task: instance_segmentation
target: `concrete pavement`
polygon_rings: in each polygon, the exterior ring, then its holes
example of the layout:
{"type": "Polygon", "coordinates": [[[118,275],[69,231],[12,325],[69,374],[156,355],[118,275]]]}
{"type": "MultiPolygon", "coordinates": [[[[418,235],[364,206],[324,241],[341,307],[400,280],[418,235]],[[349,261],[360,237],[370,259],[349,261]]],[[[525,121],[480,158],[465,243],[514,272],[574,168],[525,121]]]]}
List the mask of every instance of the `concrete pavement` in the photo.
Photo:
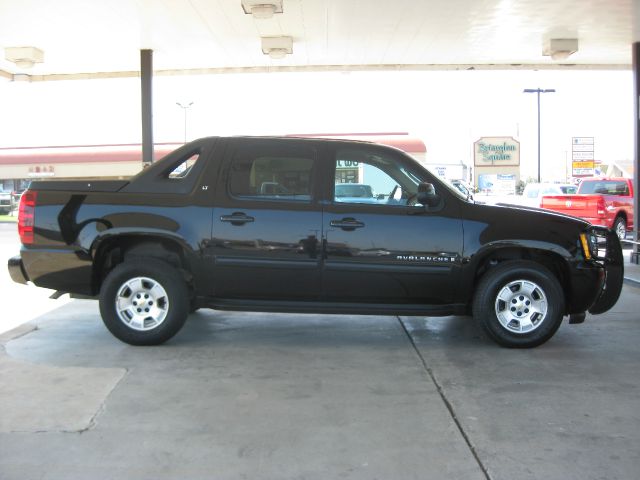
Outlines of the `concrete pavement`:
{"type": "Polygon", "coordinates": [[[32,323],[38,327],[4,335],[5,351],[0,354],[0,479],[17,479],[316,479],[337,478],[360,479],[635,479],[640,468],[640,375],[640,320],[640,289],[626,285],[620,303],[608,314],[587,318],[585,325],[563,325],[554,339],[540,348],[522,351],[498,348],[467,317],[415,318],[263,314],[202,311],[193,315],[181,333],[163,347],[135,348],[116,341],[102,326],[95,301],[74,301],[32,323]]]}
{"type": "Polygon", "coordinates": [[[2,303],[0,310],[0,334],[10,330],[28,321],[62,306],[69,301],[68,295],[56,300],[48,299],[54,291],[36,287],[32,285],[21,285],[12,281],[7,270],[7,260],[11,257],[20,253],[20,245],[16,223],[0,223],[0,296],[2,303]]]}
{"type": "MultiPolygon", "coordinates": [[[[53,379],[39,378],[38,404],[30,403],[30,428],[12,424],[0,434],[0,477],[4,479],[221,479],[434,478],[486,478],[414,350],[397,318],[200,312],[193,315],[185,329],[164,347],[136,348],[119,343],[101,326],[95,303],[77,300],[64,307],[65,312],[39,321],[40,328],[5,345],[11,361],[60,370],[53,379]],[[85,411],[56,412],[58,420],[52,423],[50,388],[64,375],[71,384],[80,367],[92,372],[105,371],[86,388],[106,392],[100,405],[94,404],[90,422],[85,411]],[[114,386],[114,380],[121,371],[127,372],[114,386]]],[[[3,400],[2,411],[6,419],[25,408],[20,402],[3,400]]],[[[7,389],[23,372],[3,368],[2,376],[7,389]]]]}

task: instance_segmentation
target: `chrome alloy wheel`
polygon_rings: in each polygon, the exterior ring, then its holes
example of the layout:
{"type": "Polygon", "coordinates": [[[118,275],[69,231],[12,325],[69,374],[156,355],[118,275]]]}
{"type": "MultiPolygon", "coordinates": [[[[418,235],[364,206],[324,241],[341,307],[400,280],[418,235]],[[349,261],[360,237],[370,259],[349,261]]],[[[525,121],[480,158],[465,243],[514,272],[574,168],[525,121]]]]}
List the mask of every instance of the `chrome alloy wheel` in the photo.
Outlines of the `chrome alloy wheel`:
{"type": "Polygon", "coordinates": [[[145,277],[136,277],[128,280],[119,287],[115,302],[116,312],[120,320],[128,327],[137,331],[149,331],[161,325],[166,318],[169,307],[168,295],[162,285],[153,279],[145,277]]]}
{"type": "Polygon", "coordinates": [[[527,280],[516,280],[510,282],[506,285],[498,292],[495,303],[495,311],[497,318],[502,326],[510,332],[518,334],[525,334],[533,331],[539,327],[544,321],[547,316],[548,308],[548,304],[546,296],[542,288],[535,283],[527,280]]]}
{"type": "Polygon", "coordinates": [[[615,232],[618,237],[620,240],[624,240],[626,237],[626,225],[625,223],[622,219],[621,221],[617,221],[615,225],[615,232]]]}

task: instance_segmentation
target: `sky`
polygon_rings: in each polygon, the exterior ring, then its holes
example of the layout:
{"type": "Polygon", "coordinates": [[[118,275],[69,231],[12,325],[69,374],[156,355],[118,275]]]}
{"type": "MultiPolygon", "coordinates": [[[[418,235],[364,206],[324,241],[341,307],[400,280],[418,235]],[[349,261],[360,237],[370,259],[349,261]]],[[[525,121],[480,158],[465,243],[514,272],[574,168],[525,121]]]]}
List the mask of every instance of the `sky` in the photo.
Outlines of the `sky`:
{"type": "MultiPolygon", "coordinates": [[[[563,180],[571,158],[571,137],[590,136],[595,137],[595,157],[606,162],[630,161],[633,155],[633,79],[631,70],[603,71],[584,70],[572,71],[477,70],[473,71],[417,71],[256,73],[155,77],[153,87],[154,142],[182,142],[184,138],[184,112],[175,102],[194,103],[187,111],[187,140],[213,135],[270,135],[298,133],[406,132],[425,141],[429,163],[473,163],[473,142],[484,136],[512,136],[521,142],[521,177],[535,177],[537,170],[537,95],[522,93],[525,88],[556,89],[541,97],[541,167],[543,180],[563,180]]],[[[31,83],[0,81],[0,147],[141,143],[139,78],[122,79],[52,81],[31,83]]]]}

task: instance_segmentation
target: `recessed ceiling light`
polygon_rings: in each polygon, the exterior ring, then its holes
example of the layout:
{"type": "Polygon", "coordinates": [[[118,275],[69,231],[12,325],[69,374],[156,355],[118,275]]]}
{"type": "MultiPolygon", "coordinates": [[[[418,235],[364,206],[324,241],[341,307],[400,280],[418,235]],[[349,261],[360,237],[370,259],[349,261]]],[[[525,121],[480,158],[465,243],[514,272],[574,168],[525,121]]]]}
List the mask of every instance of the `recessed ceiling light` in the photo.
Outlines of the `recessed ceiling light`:
{"type": "Polygon", "coordinates": [[[242,0],[241,3],[245,14],[251,14],[256,19],[271,19],[275,13],[283,13],[283,9],[282,0],[242,0]]]}
{"type": "Polygon", "coordinates": [[[276,37],[261,37],[262,51],[265,55],[269,55],[273,59],[282,59],[287,55],[293,53],[293,39],[289,36],[280,36],[276,37]]]}
{"type": "Polygon", "coordinates": [[[550,56],[555,61],[560,61],[567,60],[570,56],[578,51],[578,39],[550,39],[548,45],[543,48],[543,56],[550,56]]]}
{"type": "Polygon", "coordinates": [[[7,47],[5,50],[5,59],[15,64],[19,69],[28,69],[33,67],[37,63],[42,63],[44,60],[44,55],[43,51],[35,47],[7,47]]]}

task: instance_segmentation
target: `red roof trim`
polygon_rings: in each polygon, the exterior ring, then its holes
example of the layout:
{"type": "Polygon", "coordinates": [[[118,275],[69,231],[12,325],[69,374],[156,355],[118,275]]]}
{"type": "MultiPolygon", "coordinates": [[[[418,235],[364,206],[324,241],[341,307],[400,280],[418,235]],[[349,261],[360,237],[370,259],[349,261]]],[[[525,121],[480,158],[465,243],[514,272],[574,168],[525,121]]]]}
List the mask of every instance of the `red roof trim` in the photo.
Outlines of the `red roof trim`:
{"type": "MultiPolygon", "coordinates": [[[[112,145],[85,145],[65,146],[0,148],[0,165],[50,164],[136,162],[142,162],[142,149],[141,144],[116,144],[112,145]]],[[[368,141],[394,147],[409,153],[426,153],[426,147],[423,141],[414,137],[410,137],[404,132],[389,132],[387,133],[358,133],[318,134],[292,134],[287,136],[291,137],[340,138],[345,138],[368,141]]],[[[179,147],[183,143],[157,143],[154,149],[154,159],[157,160],[179,147]]]]}
{"type": "MultiPolygon", "coordinates": [[[[142,162],[142,147],[138,144],[130,144],[126,145],[102,145],[55,147],[34,147],[0,148],[0,165],[43,164],[96,163],[131,162],[142,162]]],[[[156,144],[154,150],[154,159],[158,160],[182,144],[156,144]]]]}

